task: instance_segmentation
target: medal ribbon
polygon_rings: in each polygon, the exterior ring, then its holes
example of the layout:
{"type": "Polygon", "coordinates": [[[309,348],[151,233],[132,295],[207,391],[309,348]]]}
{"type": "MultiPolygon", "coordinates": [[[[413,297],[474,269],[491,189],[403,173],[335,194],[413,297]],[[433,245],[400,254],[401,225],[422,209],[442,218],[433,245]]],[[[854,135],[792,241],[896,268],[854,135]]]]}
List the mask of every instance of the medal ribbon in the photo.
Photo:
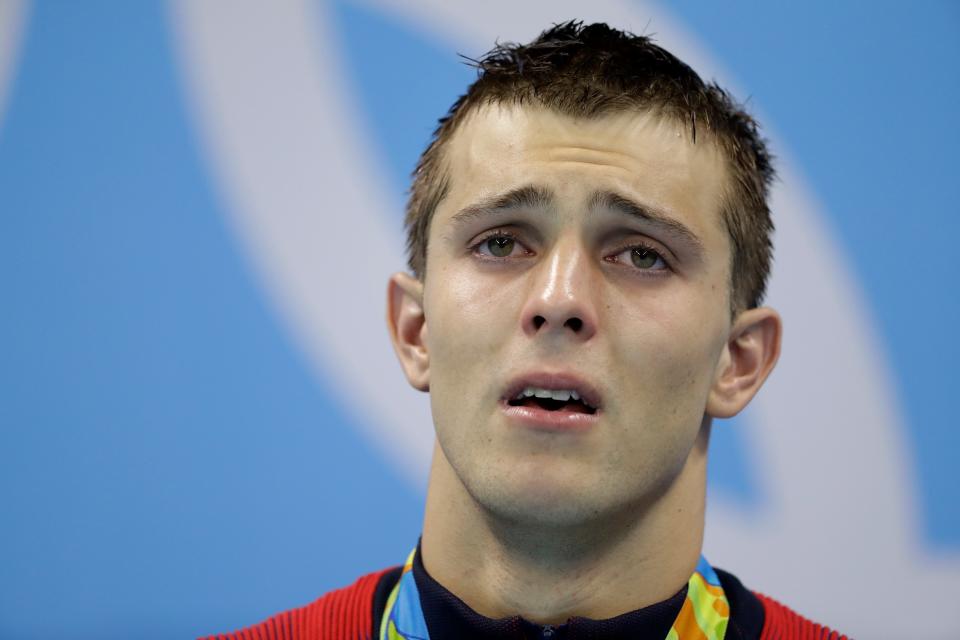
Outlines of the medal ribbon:
{"type": "MultiPolygon", "coordinates": [[[[686,597],[679,614],[665,640],[723,640],[729,620],[729,605],[717,575],[702,554],[695,571],[689,580],[686,597]]],[[[400,580],[389,595],[380,627],[379,640],[429,640],[429,635],[412,569],[416,548],[409,555],[403,569],[400,580]]]]}

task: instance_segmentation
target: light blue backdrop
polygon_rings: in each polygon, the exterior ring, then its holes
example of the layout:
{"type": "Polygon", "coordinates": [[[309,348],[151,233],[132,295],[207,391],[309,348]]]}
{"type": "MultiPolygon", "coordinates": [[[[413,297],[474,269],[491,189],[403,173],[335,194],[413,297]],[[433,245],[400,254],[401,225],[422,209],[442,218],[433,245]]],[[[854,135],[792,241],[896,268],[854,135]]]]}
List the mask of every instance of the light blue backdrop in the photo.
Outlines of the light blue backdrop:
{"type": "MultiPolygon", "coordinates": [[[[0,134],[0,638],[175,638],[234,628],[304,602],[367,571],[399,562],[418,535],[422,496],[371,448],[325,379],[315,374],[267,301],[231,228],[188,112],[167,9],[161,2],[30,2],[0,134]]],[[[960,552],[960,515],[955,466],[960,440],[955,411],[960,313],[956,237],[960,233],[956,114],[960,105],[960,12],[953,2],[816,2],[781,4],[672,2],[670,9],[735,76],[806,173],[864,290],[893,370],[908,424],[902,453],[917,472],[919,526],[928,550],[960,552]]],[[[450,49],[370,8],[334,1],[340,44],[366,126],[373,132],[397,207],[383,215],[399,218],[407,176],[437,118],[473,76],[450,49]]],[[[747,507],[765,500],[735,428],[718,431],[710,483],[747,507]]],[[[851,459],[851,473],[871,460],[851,459]]]]}

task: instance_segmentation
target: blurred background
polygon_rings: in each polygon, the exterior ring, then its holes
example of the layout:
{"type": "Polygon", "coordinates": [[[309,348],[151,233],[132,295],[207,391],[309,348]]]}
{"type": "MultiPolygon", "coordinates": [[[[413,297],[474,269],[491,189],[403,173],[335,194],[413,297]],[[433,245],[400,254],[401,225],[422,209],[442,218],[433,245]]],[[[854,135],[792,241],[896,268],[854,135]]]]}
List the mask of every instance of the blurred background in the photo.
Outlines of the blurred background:
{"type": "Polygon", "coordinates": [[[749,410],[713,429],[706,551],[712,562],[811,617],[863,638],[951,638],[960,620],[953,594],[960,585],[960,499],[956,477],[960,295],[957,284],[960,10],[953,1],[808,3],[568,1],[329,0],[165,2],[0,0],[0,638],[187,638],[246,626],[404,559],[419,533],[432,431],[427,398],[406,387],[383,329],[385,279],[404,265],[401,217],[408,175],[439,118],[475,75],[456,54],[478,57],[498,39],[527,41],[553,22],[573,18],[604,20],[653,38],[746,101],[762,122],[781,165],[775,196],[776,262],[769,302],[783,313],[787,333],[780,366],[749,410]]]}

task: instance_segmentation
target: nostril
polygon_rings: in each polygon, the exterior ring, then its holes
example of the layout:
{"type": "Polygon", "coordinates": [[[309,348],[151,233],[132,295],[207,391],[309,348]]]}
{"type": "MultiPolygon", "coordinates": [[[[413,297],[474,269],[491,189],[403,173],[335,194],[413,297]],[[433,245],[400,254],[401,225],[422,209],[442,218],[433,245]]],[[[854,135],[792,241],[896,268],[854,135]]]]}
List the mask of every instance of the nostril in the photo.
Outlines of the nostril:
{"type": "Polygon", "coordinates": [[[570,327],[574,332],[578,332],[582,329],[583,321],[576,317],[568,319],[564,325],[570,327]]]}
{"type": "Polygon", "coordinates": [[[543,316],[538,315],[533,318],[533,322],[535,329],[539,330],[543,325],[546,321],[543,316]]]}

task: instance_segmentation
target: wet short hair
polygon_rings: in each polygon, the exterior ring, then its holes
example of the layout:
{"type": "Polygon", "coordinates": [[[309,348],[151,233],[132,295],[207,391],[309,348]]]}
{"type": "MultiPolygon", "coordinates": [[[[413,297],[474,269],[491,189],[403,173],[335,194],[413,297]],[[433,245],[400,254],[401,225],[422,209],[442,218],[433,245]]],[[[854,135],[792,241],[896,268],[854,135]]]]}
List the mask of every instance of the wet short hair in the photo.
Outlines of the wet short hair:
{"type": "Polygon", "coordinates": [[[768,204],[769,189],[775,176],[772,157],[754,119],[724,90],[714,83],[705,83],[693,69],[648,38],[606,26],[570,21],[552,27],[528,44],[499,44],[479,60],[468,60],[478,69],[478,77],[441,119],[414,172],[405,218],[409,267],[418,278],[425,279],[428,235],[434,212],[449,190],[450,178],[443,154],[455,132],[470,113],[485,105],[540,106],[571,117],[592,117],[632,111],[650,112],[686,125],[693,143],[706,139],[717,145],[727,163],[729,179],[720,207],[722,220],[729,235],[732,246],[730,296],[732,313],[762,304],[771,265],[773,227],[768,204]]]}

